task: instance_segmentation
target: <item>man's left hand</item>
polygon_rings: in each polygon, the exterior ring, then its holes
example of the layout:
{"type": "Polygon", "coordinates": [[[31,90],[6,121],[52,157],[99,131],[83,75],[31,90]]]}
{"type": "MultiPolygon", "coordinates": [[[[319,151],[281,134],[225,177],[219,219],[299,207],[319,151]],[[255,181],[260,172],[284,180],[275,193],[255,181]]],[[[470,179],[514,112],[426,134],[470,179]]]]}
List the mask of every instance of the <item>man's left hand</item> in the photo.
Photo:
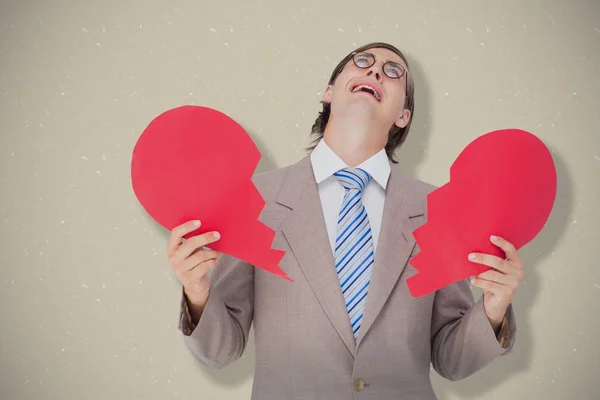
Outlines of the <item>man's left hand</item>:
{"type": "Polygon", "coordinates": [[[506,260],[490,254],[472,253],[468,256],[470,261],[492,267],[492,269],[484,272],[473,278],[472,285],[484,289],[484,308],[490,322],[495,331],[501,325],[513,295],[524,276],[524,265],[513,244],[502,238],[491,236],[491,242],[501,248],[505,252],[506,260]]]}

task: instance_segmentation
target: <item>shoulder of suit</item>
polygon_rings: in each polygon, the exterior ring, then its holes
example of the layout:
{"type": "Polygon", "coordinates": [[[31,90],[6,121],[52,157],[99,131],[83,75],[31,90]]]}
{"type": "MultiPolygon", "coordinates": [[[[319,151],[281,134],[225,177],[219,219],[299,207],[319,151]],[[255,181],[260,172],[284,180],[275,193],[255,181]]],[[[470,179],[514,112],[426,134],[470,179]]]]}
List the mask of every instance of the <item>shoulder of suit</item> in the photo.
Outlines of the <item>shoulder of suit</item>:
{"type": "Polygon", "coordinates": [[[432,184],[421,180],[413,179],[411,181],[411,185],[415,191],[416,192],[421,195],[426,196],[438,188],[438,186],[432,184]]]}
{"type": "Polygon", "coordinates": [[[412,192],[419,197],[426,197],[430,193],[438,188],[438,186],[425,181],[409,177],[405,174],[397,164],[395,164],[391,167],[395,174],[396,173],[402,174],[402,175],[410,187],[412,192]]]}
{"type": "Polygon", "coordinates": [[[257,173],[251,179],[265,201],[274,200],[279,192],[284,182],[288,172],[293,165],[277,168],[273,170],[257,173]]]}

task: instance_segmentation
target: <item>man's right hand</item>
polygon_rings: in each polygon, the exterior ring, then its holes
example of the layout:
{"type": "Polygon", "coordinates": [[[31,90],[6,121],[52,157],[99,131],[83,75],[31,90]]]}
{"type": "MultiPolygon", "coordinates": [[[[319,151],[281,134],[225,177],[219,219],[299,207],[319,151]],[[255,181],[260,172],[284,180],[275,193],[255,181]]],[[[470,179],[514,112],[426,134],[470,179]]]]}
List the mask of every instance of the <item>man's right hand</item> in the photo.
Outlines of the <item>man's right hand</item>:
{"type": "Polygon", "coordinates": [[[194,319],[198,318],[201,313],[208,298],[210,286],[208,273],[216,264],[222,253],[209,249],[204,249],[204,247],[219,240],[220,236],[217,232],[208,232],[183,241],[183,237],[187,234],[198,229],[200,225],[200,221],[189,221],[173,229],[168,242],[167,249],[169,264],[182,284],[190,306],[194,319]]]}

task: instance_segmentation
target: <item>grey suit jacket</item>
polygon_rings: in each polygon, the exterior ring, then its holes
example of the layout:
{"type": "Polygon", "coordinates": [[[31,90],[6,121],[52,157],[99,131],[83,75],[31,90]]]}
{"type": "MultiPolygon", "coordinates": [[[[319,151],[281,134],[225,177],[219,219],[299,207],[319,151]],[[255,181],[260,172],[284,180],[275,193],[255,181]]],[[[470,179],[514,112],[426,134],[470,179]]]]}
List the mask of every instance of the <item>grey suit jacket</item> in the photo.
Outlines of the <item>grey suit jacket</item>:
{"type": "Polygon", "coordinates": [[[436,187],[407,177],[393,164],[387,190],[380,236],[359,339],[355,341],[344,302],[327,234],[318,192],[309,156],[294,165],[254,176],[254,182],[267,203],[259,219],[277,232],[272,247],[287,251],[279,266],[295,281],[290,282],[224,254],[212,273],[210,293],[203,313],[196,327],[190,322],[185,295],[181,295],[180,326],[186,345],[195,357],[208,367],[221,368],[240,358],[247,344],[250,327],[254,326],[256,359],[252,398],[257,400],[318,399],[338,400],[359,399],[436,399],[430,380],[430,364],[440,374],[451,381],[465,378],[512,349],[516,331],[513,309],[509,306],[504,325],[505,337],[500,344],[485,314],[482,299],[475,301],[469,283],[463,280],[424,297],[412,298],[405,281],[417,272],[407,261],[420,250],[411,232],[426,221],[426,195],[436,187]]]}

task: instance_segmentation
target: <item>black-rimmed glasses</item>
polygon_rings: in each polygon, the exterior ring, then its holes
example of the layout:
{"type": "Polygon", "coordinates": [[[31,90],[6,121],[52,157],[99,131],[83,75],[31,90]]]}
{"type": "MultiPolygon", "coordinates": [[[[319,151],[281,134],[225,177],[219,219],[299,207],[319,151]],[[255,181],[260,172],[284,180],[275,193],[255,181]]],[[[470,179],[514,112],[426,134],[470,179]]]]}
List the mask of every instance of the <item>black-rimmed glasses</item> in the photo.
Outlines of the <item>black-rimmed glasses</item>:
{"type": "MultiPolygon", "coordinates": [[[[392,79],[398,79],[402,77],[405,73],[405,69],[399,64],[392,61],[388,61],[383,64],[382,70],[386,76],[392,79]]],[[[362,52],[353,55],[353,61],[356,66],[362,69],[370,68],[374,64],[376,60],[375,56],[371,53],[366,52],[362,52]]]]}

